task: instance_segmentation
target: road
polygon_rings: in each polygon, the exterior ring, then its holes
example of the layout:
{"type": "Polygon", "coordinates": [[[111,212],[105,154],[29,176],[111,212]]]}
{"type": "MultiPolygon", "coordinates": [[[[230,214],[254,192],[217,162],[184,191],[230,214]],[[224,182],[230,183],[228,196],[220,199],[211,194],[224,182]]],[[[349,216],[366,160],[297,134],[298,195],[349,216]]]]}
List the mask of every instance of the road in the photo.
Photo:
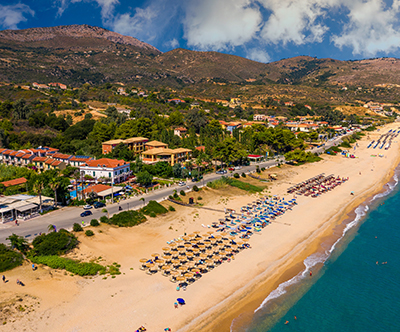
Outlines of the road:
{"type": "MultiPolygon", "coordinates": [[[[55,225],[58,229],[63,228],[68,229],[72,228],[73,223],[82,223],[83,220],[87,226],[92,218],[98,219],[107,213],[102,213],[102,209],[91,209],[93,215],[81,218],[80,215],[84,210],[80,207],[65,207],[59,210],[51,212],[45,215],[34,218],[30,220],[20,222],[19,226],[8,223],[4,225],[0,225],[0,243],[10,243],[5,239],[13,233],[24,237],[29,241],[39,234],[47,232],[49,225],[55,225]]],[[[196,183],[188,181],[187,184],[189,188],[176,185],[158,190],[142,196],[130,198],[119,203],[108,204],[106,208],[108,212],[109,216],[119,212],[119,205],[124,210],[138,209],[144,206],[148,201],[152,200],[161,201],[166,199],[169,195],[173,195],[174,190],[181,190],[190,191],[195,184],[199,187],[203,186],[210,182],[222,177],[223,175],[213,173],[204,176],[202,180],[196,183]],[[144,202],[140,198],[144,198],[144,202]]],[[[257,164],[260,168],[276,166],[278,162],[285,163],[284,156],[277,156],[276,159],[262,162],[257,164]]],[[[341,142],[342,136],[333,141],[327,142],[325,146],[320,148],[315,148],[309,151],[321,153],[323,150],[341,142]]],[[[226,175],[232,176],[235,172],[240,174],[243,172],[247,173],[256,171],[256,165],[244,166],[242,168],[226,175]]]]}

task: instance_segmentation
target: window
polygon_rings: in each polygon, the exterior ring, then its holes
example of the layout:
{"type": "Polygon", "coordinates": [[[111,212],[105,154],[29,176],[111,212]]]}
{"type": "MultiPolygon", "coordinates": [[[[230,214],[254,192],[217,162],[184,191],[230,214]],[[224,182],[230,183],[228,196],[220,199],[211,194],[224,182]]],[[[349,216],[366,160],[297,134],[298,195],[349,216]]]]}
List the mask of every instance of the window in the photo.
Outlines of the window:
{"type": "Polygon", "coordinates": [[[93,171],[93,177],[95,177],[95,171],[93,171]]]}
{"type": "Polygon", "coordinates": [[[111,178],[111,172],[109,172],[109,176],[107,177],[111,178]]]}

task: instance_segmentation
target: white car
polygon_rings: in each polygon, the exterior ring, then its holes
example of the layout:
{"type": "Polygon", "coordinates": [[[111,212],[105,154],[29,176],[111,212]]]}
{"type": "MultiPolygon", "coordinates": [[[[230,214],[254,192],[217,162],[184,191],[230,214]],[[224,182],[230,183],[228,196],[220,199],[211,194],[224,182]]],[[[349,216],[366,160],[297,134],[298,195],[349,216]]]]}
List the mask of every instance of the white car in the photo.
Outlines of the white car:
{"type": "Polygon", "coordinates": [[[93,206],[88,204],[82,207],[84,208],[82,209],[87,210],[94,208],[93,207],[93,206]]]}
{"type": "Polygon", "coordinates": [[[177,184],[180,186],[184,186],[187,184],[185,182],[181,181],[177,184]]]}
{"type": "Polygon", "coordinates": [[[235,166],[235,168],[234,166],[235,170],[239,170],[243,167],[239,166],[235,166]]]}

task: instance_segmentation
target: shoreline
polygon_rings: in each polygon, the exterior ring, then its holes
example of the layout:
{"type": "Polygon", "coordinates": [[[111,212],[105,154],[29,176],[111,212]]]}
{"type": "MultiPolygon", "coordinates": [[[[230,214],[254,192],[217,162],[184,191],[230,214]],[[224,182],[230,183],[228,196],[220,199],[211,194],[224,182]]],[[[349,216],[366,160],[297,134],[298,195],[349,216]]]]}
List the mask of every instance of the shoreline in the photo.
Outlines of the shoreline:
{"type": "Polygon", "coordinates": [[[191,331],[195,332],[200,331],[230,331],[234,332],[239,330],[249,322],[264,300],[280,285],[296,276],[305,270],[304,260],[314,254],[326,251],[321,247],[328,241],[332,241],[332,244],[342,237],[342,233],[348,223],[354,220],[357,214],[354,210],[366,203],[370,203],[375,196],[385,192],[385,186],[393,180],[396,171],[400,166],[400,156],[397,156],[396,160],[385,177],[365,192],[355,196],[351,202],[335,213],[318,228],[313,234],[312,239],[307,239],[302,242],[297,244],[288,254],[280,259],[271,269],[278,269],[262,281],[264,274],[268,275],[269,270],[259,275],[249,284],[236,291],[229,297],[215,307],[205,312],[192,321],[191,323],[179,328],[179,332],[191,331]],[[242,322],[236,325],[232,328],[235,320],[242,322]],[[298,254],[294,253],[296,251],[302,251],[298,254]],[[224,310],[229,307],[229,311],[224,310]]]}
{"type": "MultiPolygon", "coordinates": [[[[41,267],[34,273],[26,266],[19,267],[6,274],[12,279],[18,278],[27,282],[24,289],[17,288],[14,282],[5,286],[0,302],[22,292],[40,298],[41,305],[34,312],[4,326],[5,330],[16,331],[25,329],[35,331],[51,331],[50,326],[57,326],[57,330],[107,331],[112,330],[129,331],[143,325],[150,331],[158,331],[168,327],[175,331],[230,331],[232,323],[243,325],[252,319],[254,312],[277,287],[305,270],[305,259],[316,252],[325,251],[324,245],[334,243],[340,237],[348,222],[356,215],[356,208],[384,189],[384,184],[389,182],[400,162],[400,137],[383,158],[372,157],[367,145],[372,138],[365,136],[359,142],[358,159],[347,159],[340,156],[324,155],[324,161],[300,166],[285,166],[272,170],[278,174],[279,179],[267,186],[268,195],[277,195],[289,200],[292,196],[285,192],[291,184],[300,182],[323,172],[351,178],[333,190],[316,198],[299,196],[297,205],[252,237],[249,242],[252,248],[244,250],[229,263],[224,263],[188,287],[187,291],[176,291],[176,285],[158,273],[150,276],[140,270],[139,260],[161,250],[166,242],[183,234],[201,230],[201,234],[210,230],[205,225],[224,217],[224,208],[236,209],[258,198],[257,194],[246,194],[235,188],[216,190],[206,188],[192,196],[202,196],[205,209],[177,206],[176,211],[150,220],[136,227],[124,229],[104,225],[93,229],[95,236],[88,238],[81,234],[77,235],[81,242],[78,249],[71,253],[70,257],[88,261],[100,256],[105,264],[120,263],[122,274],[114,279],[100,276],[89,278],[72,277],[64,272],[41,267]],[[183,297],[188,304],[175,310],[173,304],[177,297],[183,297]],[[52,292],[60,295],[58,299],[51,296],[52,292]],[[355,196],[349,194],[354,190],[355,196]]],[[[368,134],[372,137],[400,125],[395,123],[386,126],[380,131],[368,134]]],[[[318,273],[315,267],[316,279],[318,273]]]]}

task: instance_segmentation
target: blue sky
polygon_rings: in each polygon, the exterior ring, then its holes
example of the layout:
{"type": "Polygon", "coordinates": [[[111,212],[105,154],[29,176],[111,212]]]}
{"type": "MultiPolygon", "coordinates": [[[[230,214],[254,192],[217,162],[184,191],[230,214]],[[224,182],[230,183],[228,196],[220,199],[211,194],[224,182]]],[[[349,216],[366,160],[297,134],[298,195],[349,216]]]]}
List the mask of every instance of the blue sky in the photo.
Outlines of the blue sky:
{"type": "Polygon", "coordinates": [[[246,57],[257,61],[268,62],[299,55],[308,55],[323,58],[329,57],[341,60],[387,56],[400,57],[400,0],[145,0],[0,0],[0,29],[22,29],[36,27],[76,24],[86,24],[103,27],[122,34],[132,36],[153,45],[163,52],[179,47],[203,51],[217,51],[246,57]]]}

